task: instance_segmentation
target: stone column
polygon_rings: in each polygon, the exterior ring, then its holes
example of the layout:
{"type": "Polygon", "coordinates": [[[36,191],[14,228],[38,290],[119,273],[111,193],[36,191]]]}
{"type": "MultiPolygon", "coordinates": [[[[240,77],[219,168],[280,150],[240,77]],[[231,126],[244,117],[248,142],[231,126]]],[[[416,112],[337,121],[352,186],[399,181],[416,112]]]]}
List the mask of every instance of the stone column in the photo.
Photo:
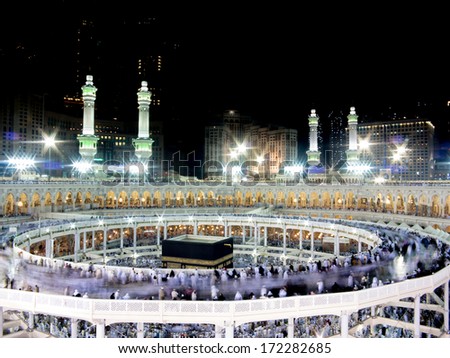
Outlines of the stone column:
{"type": "Polygon", "coordinates": [[[216,323],[215,326],[215,338],[222,338],[222,331],[224,327],[221,325],[216,323]]]}
{"type": "Polygon", "coordinates": [[[420,295],[417,295],[414,299],[414,338],[419,338],[421,337],[420,324],[420,295]]]}
{"type": "Polygon", "coordinates": [[[449,326],[449,281],[446,281],[445,285],[444,283],[444,330],[445,332],[449,332],[450,327],[449,326]]]}
{"type": "Polygon", "coordinates": [[[83,233],[83,253],[85,253],[87,248],[87,233],[85,230],[83,233]]]}
{"type": "Polygon", "coordinates": [[[3,308],[4,307],[0,306],[0,337],[3,337],[3,324],[4,320],[3,315],[3,308]]]}
{"type": "Polygon", "coordinates": [[[138,224],[134,223],[133,230],[133,250],[134,254],[136,254],[137,240],[137,225],[138,224]]]}
{"type": "Polygon", "coordinates": [[[342,310],[340,319],[341,327],[341,338],[347,338],[348,336],[348,327],[349,319],[347,311],[343,311],[342,310]]]}
{"type": "Polygon", "coordinates": [[[288,329],[287,334],[288,332],[288,338],[294,338],[294,319],[293,317],[289,317],[288,320],[288,329]]]}
{"type": "Polygon", "coordinates": [[[194,221],[193,224],[193,233],[194,235],[198,235],[198,226],[197,221],[194,221]]]}
{"type": "Polygon", "coordinates": [[[80,245],[80,234],[76,229],[74,236],[74,262],[77,263],[78,261],[78,256],[80,245]]]}
{"type": "Polygon", "coordinates": [[[228,226],[226,221],[223,223],[224,227],[224,237],[228,237],[228,226]]]}
{"type": "Polygon", "coordinates": [[[340,252],[339,245],[339,237],[338,232],[337,230],[335,234],[334,245],[334,254],[335,256],[339,256],[340,252]]]}
{"type": "Polygon", "coordinates": [[[107,240],[107,230],[105,227],[103,230],[103,257],[105,264],[106,262],[106,256],[107,240]]]}
{"type": "Polygon", "coordinates": [[[105,338],[105,324],[104,320],[101,321],[96,323],[96,338],[105,338]]]}
{"type": "Polygon", "coordinates": [[[27,321],[28,325],[28,326],[27,330],[30,331],[34,330],[34,314],[31,312],[29,312],[28,323],[27,321]]]}
{"type": "Polygon", "coordinates": [[[144,323],[142,322],[137,322],[137,338],[144,338],[144,323]]]}
{"type": "Polygon", "coordinates": [[[77,328],[78,320],[74,318],[71,318],[71,338],[78,338],[77,335],[77,328]]]}
{"type": "Polygon", "coordinates": [[[226,322],[225,323],[225,338],[234,338],[234,322],[228,322],[230,321],[226,322]]]}

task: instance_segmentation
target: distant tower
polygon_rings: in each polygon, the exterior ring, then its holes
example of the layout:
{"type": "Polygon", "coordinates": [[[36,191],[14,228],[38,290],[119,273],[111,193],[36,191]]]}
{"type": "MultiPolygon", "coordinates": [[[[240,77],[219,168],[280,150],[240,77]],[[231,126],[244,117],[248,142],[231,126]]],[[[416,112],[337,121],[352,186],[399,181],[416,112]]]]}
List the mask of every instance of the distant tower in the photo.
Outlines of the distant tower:
{"type": "Polygon", "coordinates": [[[358,116],[357,116],[355,111],[355,107],[351,107],[350,109],[350,113],[347,117],[348,119],[349,141],[349,148],[346,152],[347,162],[354,162],[358,160],[358,151],[357,142],[357,134],[358,116]]]}
{"type": "Polygon", "coordinates": [[[151,101],[151,97],[152,93],[148,89],[146,80],[141,82],[141,88],[138,90],[137,97],[138,95],[139,113],[138,138],[133,139],[133,144],[135,148],[135,154],[139,161],[144,164],[144,168],[152,154],[152,143],[154,142],[150,137],[150,117],[149,108],[151,101]]]}
{"type": "Polygon", "coordinates": [[[94,121],[94,107],[97,88],[93,84],[93,75],[86,75],[86,84],[82,86],[82,94],[84,106],[83,111],[83,123],[82,134],[78,135],[79,147],[79,152],[83,161],[92,162],[97,152],[97,143],[99,138],[95,135],[94,128],[95,130],[94,121]]]}
{"type": "Polygon", "coordinates": [[[320,162],[320,153],[318,149],[318,122],[319,118],[316,113],[315,109],[312,109],[309,118],[308,116],[310,131],[309,136],[310,144],[309,149],[307,152],[307,161],[310,166],[317,166],[320,162]]]}

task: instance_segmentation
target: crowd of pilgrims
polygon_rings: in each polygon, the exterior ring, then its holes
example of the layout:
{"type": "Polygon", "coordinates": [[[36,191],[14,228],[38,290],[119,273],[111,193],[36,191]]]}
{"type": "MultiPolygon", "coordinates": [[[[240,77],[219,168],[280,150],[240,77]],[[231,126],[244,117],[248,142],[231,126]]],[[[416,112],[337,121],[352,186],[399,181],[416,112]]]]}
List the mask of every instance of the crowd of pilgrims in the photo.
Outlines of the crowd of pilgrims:
{"type": "MultiPolygon", "coordinates": [[[[371,250],[349,254],[344,257],[313,259],[306,261],[288,260],[284,262],[275,257],[259,257],[255,263],[253,255],[234,254],[234,268],[209,270],[193,270],[161,269],[159,259],[152,256],[140,256],[137,261],[130,258],[113,257],[107,266],[90,265],[86,267],[68,262],[60,265],[58,261],[22,260],[17,263],[12,259],[11,249],[5,245],[0,253],[0,284],[7,288],[56,293],[83,298],[169,300],[229,300],[266,299],[299,295],[321,294],[371,288],[433,273],[450,263],[450,246],[428,236],[402,228],[387,228],[368,223],[358,223],[359,227],[376,232],[383,244],[371,250]],[[122,266],[131,266],[132,270],[121,270],[122,266]]],[[[320,316],[294,319],[294,337],[328,337],[340,334],[339,316],[320,316]]],[[[205,324],[186,325],[156,324],[145,323],[144,328],[144,337],[215,337],[214,326],[205,324]]],[[[352,314],[349,319],[349,326],[353,329],[352,334],[357,337],[411,337],[414,333],[398,326],[377,325],[373,328],[360,323],[371,314],[366,309],[352,314]]],[[[287,337],[287,320],[274,320],[248,323],[235,327],[234,337],[287,337]]],[[[34,315],[34,328],[57,337],[70,337],[70,319],[41,315],[34,315]]],[[[109,337],[134,337],[137,333],[137,326],[133,323],[107,325],[105,335],[109,337]]],[[[413,320],[413,310],[399,307],[383,307],[378,315],[407,322],[413,320]]],[[[77,337],[95,337],[95,327],[92,323],[79,320],[77,337]]],[[[434,327],[441,327],[443,320],[442,315],[424,311],[421,316],[425,324],[434,327]]],[[[27,319],[27,313],[21,313],[27,319]]]]}

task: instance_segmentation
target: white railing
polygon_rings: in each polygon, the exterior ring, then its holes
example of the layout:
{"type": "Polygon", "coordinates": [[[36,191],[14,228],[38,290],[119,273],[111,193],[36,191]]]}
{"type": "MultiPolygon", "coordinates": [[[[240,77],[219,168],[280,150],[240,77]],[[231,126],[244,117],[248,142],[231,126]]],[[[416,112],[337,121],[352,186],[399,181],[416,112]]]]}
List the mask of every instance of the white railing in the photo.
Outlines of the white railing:
{"type": "Polygon", "coordinates": [[[437,288],[450,280],[450,265],[430,276],[412,279],[379,287],[350,292],[265,299],[236,301],[190,301],[126,300],[89,299],[8,289],[0,289],[0,306],[9,309],[80,319],[92,322],[104,322],[108,324],[122,322],[184,323],[206,323],[223,325],[223,322],[233,322],[237,325],[247,322],[321,315],[340,315],[344,312],[349,314],[358,310],[410,297],[432,292],[437,288]]]}

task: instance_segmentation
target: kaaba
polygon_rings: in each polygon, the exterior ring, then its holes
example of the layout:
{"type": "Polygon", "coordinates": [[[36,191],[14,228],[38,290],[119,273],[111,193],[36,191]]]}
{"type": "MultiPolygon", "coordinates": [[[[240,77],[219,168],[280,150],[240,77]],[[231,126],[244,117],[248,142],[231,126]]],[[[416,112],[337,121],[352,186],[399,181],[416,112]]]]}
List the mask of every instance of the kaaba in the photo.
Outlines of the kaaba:
{"type": "Polygon", "coordinates": [[[205,268],[209,269],[220,268],[229,268],[233,267],[233,237],[228,237],[189,235],[182,235],[162,240],[162,264],[164,268],[205,268]]]}

